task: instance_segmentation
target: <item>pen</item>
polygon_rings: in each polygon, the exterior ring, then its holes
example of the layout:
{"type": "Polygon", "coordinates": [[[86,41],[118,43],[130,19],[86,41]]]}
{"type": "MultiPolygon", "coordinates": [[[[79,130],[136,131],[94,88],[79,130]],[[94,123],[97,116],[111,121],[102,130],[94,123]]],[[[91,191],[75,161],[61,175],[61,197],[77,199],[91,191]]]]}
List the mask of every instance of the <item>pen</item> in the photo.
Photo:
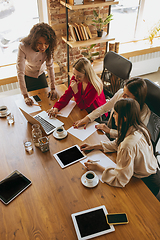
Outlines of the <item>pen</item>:
{"type": "Polygon", "coordinates": [[[89,162],[92,163],[100,162],[100,160],[94,160],[92,161],[89,162]]]}

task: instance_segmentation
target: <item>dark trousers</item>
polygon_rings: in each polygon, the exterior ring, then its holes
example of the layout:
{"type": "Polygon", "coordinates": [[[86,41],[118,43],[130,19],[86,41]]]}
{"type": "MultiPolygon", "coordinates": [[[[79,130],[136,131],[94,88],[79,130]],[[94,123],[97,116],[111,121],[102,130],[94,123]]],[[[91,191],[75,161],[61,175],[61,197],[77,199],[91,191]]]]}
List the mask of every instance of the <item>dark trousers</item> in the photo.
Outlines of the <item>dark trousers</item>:
{"type": "Polygon", "coordinates": [[[40,89],[47,87],[48,87],[48,84],[46,78],[45,73],[42,74],[37,78],[30,77],[25,75],[25,79],[27,90],[28,92],[40,89]]]}
{"type": "Polygon", "coordinates": [[[160,171],[158,168],[156,173],[144,178],[142,178],[143,181],[155,196],[157,195],[160,189],[160,171]]]}

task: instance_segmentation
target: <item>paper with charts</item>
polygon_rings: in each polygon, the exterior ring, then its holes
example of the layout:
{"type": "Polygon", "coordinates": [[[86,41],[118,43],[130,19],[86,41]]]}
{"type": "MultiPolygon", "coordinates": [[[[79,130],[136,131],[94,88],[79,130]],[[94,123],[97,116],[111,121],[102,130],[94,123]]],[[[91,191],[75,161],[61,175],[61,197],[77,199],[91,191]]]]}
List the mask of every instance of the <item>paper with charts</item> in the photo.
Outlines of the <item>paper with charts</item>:
{"type": "MultiPolygon", "coordinates": [[[[95,150],[91,151],[91,152],[87,154],[87,158],[86,158],[80,162],[85,166],[84,163],[88,161],[89,160],[94,160],[92,161],[99,160],[101,161],[97,163],[99,164],[105,168],[110,167],[108,166],[115,168],[116,166],[116,164],[108,157],[102,152],[99,150],[95,150]]],[[[101,173],[98,171],[94,171],[97,175],[101,181],[102,182],[103,182],[102,179],[102,173],[101,173]]]]}
{"type": "Polygon", "coordinates": [[[66,131],[68,132],[82,141],[84,141],[86,139],[97,130],[95,127],[96,124],[97,126],[97,122],[94,121],[94,122],[88,124],[85,130],[84,127],[84,126],[78,128],[74,128],[73,126],[66,131]]]}
{"type": "Polygon", "coordinates": [[[36,106],[35,105],[29,106],[26,104],[22,95],[19,95],[17,100],[15,100],[16,105],[22,109],[26,112],[29,113],[33,113],[39,111],[41,111],[41,108],[38,104],[34,99],[33,97],[30,97],[33,101],[36,106]]]}
{"type": "Polygon", "coordinates": [[[76,103],[75,101],[70,100],[68,104],[62,109],[60,111],[58,114],[58,116],[66,117],[67,118],[73,109],[75,107],[76,103]]]}

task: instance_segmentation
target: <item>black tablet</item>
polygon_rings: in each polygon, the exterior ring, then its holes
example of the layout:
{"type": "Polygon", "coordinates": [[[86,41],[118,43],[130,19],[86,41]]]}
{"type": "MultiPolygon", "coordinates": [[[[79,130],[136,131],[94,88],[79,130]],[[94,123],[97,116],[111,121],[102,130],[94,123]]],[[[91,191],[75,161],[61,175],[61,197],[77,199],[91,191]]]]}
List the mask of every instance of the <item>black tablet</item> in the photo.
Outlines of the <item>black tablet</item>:
{"type": "Polygon", "coordinates": [[[53,155],[62,168],[64,168],[76,162],[83,160],[85,157],[86,159],[86,155],[81,151],[79,146],[77,145],[73,145],[75,146],[70,147],[59,152],[53,155]]]}
{"type": "Polygon", "coordinates": [[[97,207],[80,212],[76,213],[75,213],[71,215],[76,232],[78,240],[85,240],[100,236],[111,232],[115,231],[115,229],[113,225],[109,225],[107,222],[106,218],[107,212],[106,208],[103,204],[102,206],[97,207]]]}
{"type": "Polygon", "coordinates": [[[7,205],[8,204],[22,192],[28,187],[31,185],[31,181],[27,178],[21,173],[17,170],[16,170],[13,172],[8,176],[0,182],[0,199],[3,203],[7,205]]]}

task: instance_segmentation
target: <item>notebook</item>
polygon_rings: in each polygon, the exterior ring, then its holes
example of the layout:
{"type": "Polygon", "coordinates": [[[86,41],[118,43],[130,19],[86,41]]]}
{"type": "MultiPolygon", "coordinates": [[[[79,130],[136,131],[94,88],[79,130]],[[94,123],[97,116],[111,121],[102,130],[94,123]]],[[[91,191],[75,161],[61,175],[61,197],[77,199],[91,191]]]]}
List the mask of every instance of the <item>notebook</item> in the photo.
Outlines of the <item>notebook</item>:
{"type": "Polygon", "coordinates": [[[29,114],[23,110],[24,109],[19,108],[22,113],[29,123],[34,124],[39,124],[44,132],[48,135],[52,133],[56,128],[61,126],[65,124],[59,120],[58,119],[53,117],[54,118],[50,118],[47,113],[48,112],[43,111],[34,116],[34,117],[29,114]]]}

